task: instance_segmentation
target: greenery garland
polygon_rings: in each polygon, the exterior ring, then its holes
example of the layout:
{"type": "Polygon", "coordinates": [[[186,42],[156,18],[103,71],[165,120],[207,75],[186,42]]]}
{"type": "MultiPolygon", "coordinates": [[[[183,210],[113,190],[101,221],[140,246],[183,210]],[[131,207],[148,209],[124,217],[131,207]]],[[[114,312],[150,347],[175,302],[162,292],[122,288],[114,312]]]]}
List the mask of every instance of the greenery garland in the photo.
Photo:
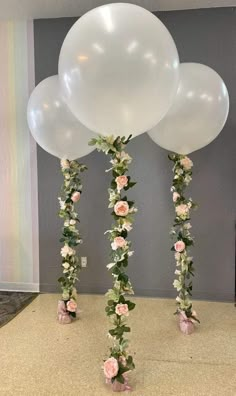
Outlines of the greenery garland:
{"type": "Polygon", "coordinates": [[[80,173],[87,169],[85,165],[81,164],[75,160],[70,161],[66,159],[61,159],[61,168],[64,179],[63,186],[62,185],[63,198],[59,197],[60,210],[58,215],[65,221],[62,230],[62,237],[59,242],[64,243],[64,245],[61,250],[63,274],[58,280],[62,289],[62,299],[64,302],[66,311],[72,318],[76,318],[77,308],[77,292],[75,286],[75,284],[78,279],[78,274],[81,268],[81,262],[76,253],[75,247],[82,243],[82,240],[79,231],[76,227],[79,221],[78,215],[75,209],[75,203],[79,201],[82,190],[82,185],[79,176],[80,173]]]}
{"type": "Polygon", "coordinates": [[[179,293],[176,299],[177,307],[175,314],[183,314],[185,319],[193,322],[200,322],[197,318],[196,313],[192,308],[192,302],[190,298],[192,295],[192,276],[194,276],[193,257],[188,256],[188,248],[194,245],[194,240],[190,232],[191,227],[190,220],[190,210],[194,209],[198,206],[190,199],[185,198],[184,193],[186,188],[192,180],[192,170],[193,162],[187,156],[179,154],[172,154],[167,157],[175,163],[173,169],[174,176],[172,184],[171,191],[173,194],[173,201],[175,208],[175,215],[174,224],[171,230],[171,234],[175,241],[174,245],[172,246],[171,250],[175,252],[175,257],[177,269],[174,271],[178,278],[174,280],[173,285],[179,293]]]}
{"type": "Polygon", "coordinates": [[[104,373],[107,381],[113,383],[117,381],[122,384],[127,384],[126,373],[135,368],[132,356],[127,354],[128,340],[125,336],[130,330],[126,323],[127,317],[134,308],[135,304],[126,298],[126,294],[130,295],[134,294],[130,280],[126,272],[129,257],[133,255],[133,251],[130,252],[131,242],[127,241],[127,237],[132,228],[133,218],[133,214],[138,211],[134,206],[134,202],[129,200],[122,192],[128,190],[136,184],[126,174],[132,159],[124,150],[131,138],[119,137],[115,138],[112,136],[107,137],[103,136],[99,136],[91,140],[90,144],[95,145],[98,151],[102,151],[111,157],[110,161],[112,166],[108,171],[112,171],[112,179],[110,188],[108,189],[109,195],[109,208],[113,209],[111,214],[115,221],[111,229],[106,232],[111,243],[111,262],[106,267],[111,271],[113,278],[113,286],[106,294],[108,300],[105,310],[111,321],[113,328],[109,330],[109,336],[114,343],[110,349],[110,356],[104,363],[104,373]]]}

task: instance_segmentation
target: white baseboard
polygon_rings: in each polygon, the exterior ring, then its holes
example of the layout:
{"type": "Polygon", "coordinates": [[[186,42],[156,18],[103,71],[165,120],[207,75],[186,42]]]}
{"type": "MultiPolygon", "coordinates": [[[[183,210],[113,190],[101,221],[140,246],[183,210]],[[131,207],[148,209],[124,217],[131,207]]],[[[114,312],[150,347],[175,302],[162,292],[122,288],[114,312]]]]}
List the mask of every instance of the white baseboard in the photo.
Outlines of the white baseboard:
{"type": "Polygon", "coordinates": [[[9,282],[0,282],[0,291],[10,291],[29,292],[39,292],[39,284],[35,283],[27,283],[9,282]]]}

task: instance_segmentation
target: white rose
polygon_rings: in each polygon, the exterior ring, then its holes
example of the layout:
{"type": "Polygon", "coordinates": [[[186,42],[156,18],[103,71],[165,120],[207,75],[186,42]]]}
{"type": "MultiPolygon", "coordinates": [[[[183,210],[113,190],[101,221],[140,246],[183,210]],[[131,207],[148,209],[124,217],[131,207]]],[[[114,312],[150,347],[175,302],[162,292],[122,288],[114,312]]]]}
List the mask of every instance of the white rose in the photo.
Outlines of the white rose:
{"type": "Polygon", "coordinates": [[[71,219],[69,223],[71,224],[69,225],[75,225],[76,224],[76,220],[72,219],[71,219]]]}
{"type": "Polygon", "coordinates": [[[177,290],[178,291],[180,291],[182,288],[182,286],[179,280],[174,280],[173,285],[177,290]]]}
{"type": "Polygon", "coordinates": [[[132,224],[128,221],[124,221],[124,223],[122,227],[124,229],[129,232],[132,230],[132,224]]]}
{"type": "Polygon", "coordinates": [[[181,256],[179,252],[176,252],[175,254],[175,258],[178,262],[180,260],[181,256]]]}
{"type": "Polygon", "coordinates": [[[75,254],[76,253],[74,249],[73,249],[67,245],[65,245],[61,250],[61,255],[62,257],[66,257],[67,255],[71,256],[75,254]]]}
{"type": "Polygon", "coordinates": [[[184,226],[184,228],[188,230],[192,228],[192,227],[190,223],[186,223],[184,226]]]}
{"type": "Polygon", "coordinates": [[[178,296],[177,295],[176,300],[177,302],[182,303],[183,300],[178,296]]]}
{"type": "Polygon", "coordinates": [[[58,199],[59,201],[61,211],[62,209],[63,211],[66,207],[65,201],[61,200],[60,196],[58,199]]]}
{"type": "Polygon", "coordinates": [[[62,169],[66,169],[70,168],[70,164],[68,160],[66,159],[62,159],[61,161],[61,165],[62,169]]]}
{"type": "Polygon", "coordinates": [[[66,269],[68,269],[70,266],[71,265],[67,262],[65,262],[61,265],[66,269]]]}

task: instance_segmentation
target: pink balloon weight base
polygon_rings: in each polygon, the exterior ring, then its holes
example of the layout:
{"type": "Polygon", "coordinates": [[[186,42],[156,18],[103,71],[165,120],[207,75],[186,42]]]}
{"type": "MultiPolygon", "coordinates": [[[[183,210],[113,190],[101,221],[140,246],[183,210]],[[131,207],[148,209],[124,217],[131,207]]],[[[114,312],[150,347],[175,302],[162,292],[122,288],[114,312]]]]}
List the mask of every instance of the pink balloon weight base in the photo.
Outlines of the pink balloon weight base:
{"type": "Polygon", "coordinates": [[[70,324],[72,321],[72,319],[67,310],[66,311],[65,302],[63,300],[59,300],[58,303],[57,313],[57,317],[59,324],[70,324]]]}
{"type": "Polygon", "coordinates": [[[118,381],[114,381],[111,386],[113,392],[121,392],[126,390],[126,385],[124,384],[119,383],[118,381]]]}
{"type": "Polygon", "coordinates": [[[183,319],[180,314],[179,323],[179,327],[181,332],[186,335],[189,335],[193,333],[195,329],[194,325],[191,320],[187,319],[183,319]]]}
{"type": "Polygon", "coordinates": [[[124,376],[124,380],[125,380],[124,384],[121,383],[117,381],[116,380],[112,383],[110,379],[106,379],[106,383],[111,385],[111,388],[113,392],[118,392],[131,391],[132,389],[128,384],[128,380],[126,376],[124,376]]]}

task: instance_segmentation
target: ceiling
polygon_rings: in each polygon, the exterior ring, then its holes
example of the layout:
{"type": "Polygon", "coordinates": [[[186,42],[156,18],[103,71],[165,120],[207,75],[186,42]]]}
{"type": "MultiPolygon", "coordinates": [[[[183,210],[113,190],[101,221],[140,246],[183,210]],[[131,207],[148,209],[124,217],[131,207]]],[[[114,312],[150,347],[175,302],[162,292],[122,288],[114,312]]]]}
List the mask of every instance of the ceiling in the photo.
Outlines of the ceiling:
{"type": "Polygon", "coordinates": [[[236,6],[236,0],[139,0],[135,1],[129,0],[123,0],[117,1],[107,0],[0,0],[0,19],[26,19],[47,18],[51,18],[75,16],[79,16],[91,9],[103,4],[116,3],[114,2],[133,3],[141,6],[152,11],[172,10],[185,9],[204,8],[215,7],[223,7],[236,6]]]}

